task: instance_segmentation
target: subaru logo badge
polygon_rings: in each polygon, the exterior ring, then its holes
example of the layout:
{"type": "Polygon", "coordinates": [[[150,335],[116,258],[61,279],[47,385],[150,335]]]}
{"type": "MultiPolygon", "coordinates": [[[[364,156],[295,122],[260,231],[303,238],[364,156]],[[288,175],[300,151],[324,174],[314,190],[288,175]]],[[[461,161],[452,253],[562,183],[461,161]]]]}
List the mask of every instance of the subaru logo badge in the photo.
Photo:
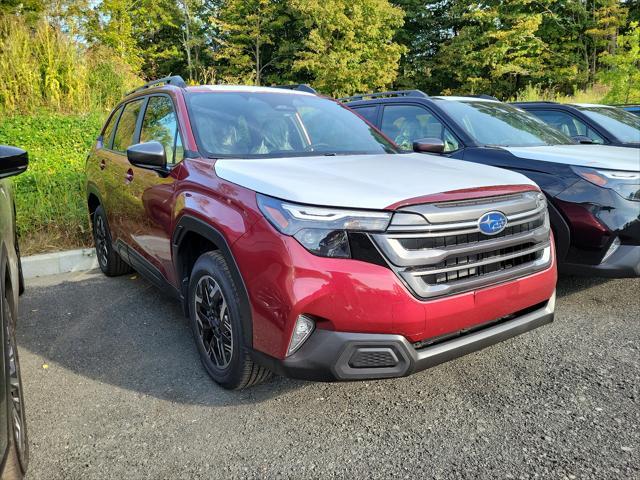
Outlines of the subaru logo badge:
{"type": "Polygon", "coordinates": [[[491,211],[493,212],[488,212],[481,216],[478,222],[478,227],[481,232],[486,235],[495,235],[503,231],[506,227],[508,222],[507,218],[503,213],[496,211],[491,211]]]}

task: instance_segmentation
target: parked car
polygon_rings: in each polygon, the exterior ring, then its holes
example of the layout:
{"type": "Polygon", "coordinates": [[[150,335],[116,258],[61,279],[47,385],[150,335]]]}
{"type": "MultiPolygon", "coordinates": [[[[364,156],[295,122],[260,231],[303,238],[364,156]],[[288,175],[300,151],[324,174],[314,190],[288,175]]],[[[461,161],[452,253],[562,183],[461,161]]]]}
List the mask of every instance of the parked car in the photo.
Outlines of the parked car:
{"type": "Polygon", "coordinates": [[[617,105],[622,109],[638,116],[640,116],[640,105],[617,105]]]}
{"type": "Polygon", "coordinates": [[[0,431],[5,433],[0,434],[0,462],[0,478],[5,479],[21,479],[26,472],[29,454],[24,407],[24,401],[16,338],[16,320],[18,316],[18,297],[24,288],[16,229],[15,208],[11,185],[8,178],[22,173],[28,167],[28,157],[26,152],[17,148],[0,145],[0,315],[2,355],[0,355],[0,369],[2,381],[0,383],[0,431]]]}
{"type": "Polygon", "coordinates": [[[237,86],[186,86],[178,76],[147,84],[126,97],[112,112],[87,160],[88,198],[100,268],[107,275],[124,274],[131,266],[181,301],[191,323],[201,360],[212,378],[227,389],[242,388],[268,377],[270,370],[291,377],[314,380],[347,380],[404,376],[553,321],[556,271],[544,196],[533,182],[518,173],[435,157],[426,163],[421,155],[401,155],[389,140],[339,103],[302,90],[237,86]]]}
{"type": "Polygon", "coordinates": [[[581,143],[589,143],[627,147],[640,148],[640,118],[620,108],[613,106],[594,104],[564,104],[540,101],[541,102],[516,102],[512,104],[534,115],[549,125],[581,143]]]}
{"type": "Polygon", "coordinates": [[[500,167],[522,173],[540,186],[547,197],[560,270],[568,273],[609,277],[635,277],[640,275],[640,152],[636,149],[599,145],[579,145],[565,135],[517,107],[485,97],[463,97],[429,96],[419,91],[401,91],[351,97],[343,100],[347,105],[405,149],[419,148],[423,151],[437,152],[446,157],[500,167]]]}

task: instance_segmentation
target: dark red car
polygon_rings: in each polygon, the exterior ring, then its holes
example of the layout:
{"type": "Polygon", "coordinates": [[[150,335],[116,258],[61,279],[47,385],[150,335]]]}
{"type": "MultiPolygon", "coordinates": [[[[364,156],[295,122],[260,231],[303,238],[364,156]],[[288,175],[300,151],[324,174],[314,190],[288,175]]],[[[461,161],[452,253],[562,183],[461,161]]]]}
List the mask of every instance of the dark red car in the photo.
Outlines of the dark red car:
{"type": "Polygon", "coordinates": [[[227,388],[241,388],[266,378],[270,371],[293,377],[317,380],[346,380],[407,375],[548,323],[554,315],[556,270],[545,197],[534,183],[518,173],[434,156],[429,162],[420,154],[400,154],[394,144],[350,110],[333,101],[299,89],[222,86],[187,87],[178,76],[148,84],[127,96],[111,115],[87,160],[87,192],[100,268],[108,275],[124,274],[132,267],[180,300],[190,320],[203,364],[215,381],[227,388]]]}

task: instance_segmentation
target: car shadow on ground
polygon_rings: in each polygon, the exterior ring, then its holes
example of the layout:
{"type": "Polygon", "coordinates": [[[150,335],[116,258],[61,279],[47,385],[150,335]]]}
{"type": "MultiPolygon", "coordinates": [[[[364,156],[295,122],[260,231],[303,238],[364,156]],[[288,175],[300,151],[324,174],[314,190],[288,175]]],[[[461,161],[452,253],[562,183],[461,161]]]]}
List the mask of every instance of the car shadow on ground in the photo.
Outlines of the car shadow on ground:
{"type": "Polygon", "coordinates": [[[46,362],[58,365],[85,377],[162,399],[186,404],[220,406],[245,403],[258,403],[308,385],[307,383],[275,377],[262,384],[243,391],[229,392],[216,385],[209,377],[201,365],[188,321],[184,316],[178,303],[135,274],[110,279],[96,273],[58,277],[62,280],[40,279],[30,285],[21,300],[18,332],[19,348],[28,350],[46,362]]]}

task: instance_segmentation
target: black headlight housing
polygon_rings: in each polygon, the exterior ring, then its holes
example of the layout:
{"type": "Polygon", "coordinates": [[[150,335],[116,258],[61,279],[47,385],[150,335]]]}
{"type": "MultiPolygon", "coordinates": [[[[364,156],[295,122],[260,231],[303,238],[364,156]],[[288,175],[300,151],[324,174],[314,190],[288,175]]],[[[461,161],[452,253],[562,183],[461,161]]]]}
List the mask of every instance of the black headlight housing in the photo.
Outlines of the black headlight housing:
{"type": "Polygon", "coordinates": [[[362,242],[362,238],[356,235],[350,240],[350,234],[369,232],[384,232],[388,226],[393,212],[368,210],[353,210],[297,204],[266,196],[261,194],[257,194],[257,200],[258,206],[265,217],[280,233],[294,237],[305,249],[318,256],[334,258],[354,258],[351,243],[355,241],[362,242]]]}

